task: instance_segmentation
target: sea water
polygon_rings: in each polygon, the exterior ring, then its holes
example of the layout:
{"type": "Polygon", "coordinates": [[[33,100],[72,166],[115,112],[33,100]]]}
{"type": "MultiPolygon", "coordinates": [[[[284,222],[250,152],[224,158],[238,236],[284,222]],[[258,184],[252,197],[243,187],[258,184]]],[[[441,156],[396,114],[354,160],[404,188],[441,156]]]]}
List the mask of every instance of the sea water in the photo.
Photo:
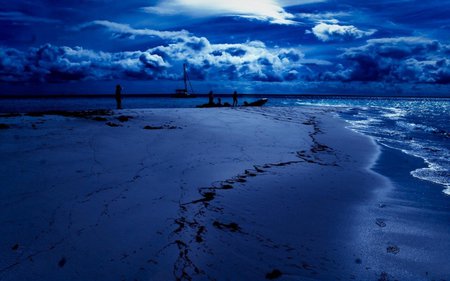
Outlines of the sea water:
{"type": "MultiPolygon", "coordinates": [[[[422,168],[411,171],[411,175],[417,178],[442,185],[445,194],[450,195],[450,98],[391,98],[307,97],[274,95],[269,97],[269,101],[265,106],[297,106],[312,105],[334,107],[340,116],[348,121],[352,129],[373,137],[381,144],[421,158],[427,163],[427,167],[422,168]]],[[[38,98],[18,99],[14,98],[0,99],[0,112],[23,112],[53,110],[79,110],[105,108],[114,108],[115,102],[113,97],[79,97],[77,98],[38,98]]],[[[189,108],[207,102],[207,97],[203,97],[184,99],[178,99],[167,97],[124,97],[123,106],[127,108],[189,108]]],[[[239,97],[240,103],[253,101],[261,97],[256,95],[248,95],[239,97]]],[[[227,96],[221,98],[223,102],[232,102],[231,97],[227,96]]]]}
{"type": "Polygon", "coordinates": [[[338,109],[339,115],[348,121],[352,129],[373,137],[380,144],[403,151],[405,153],[424,159],[428,167],[416,169],[410,172],[413,177],[436,183],[444,187],[443,192],[450,196],[450,99],[445,98],[343,98],[332,98],[328,99],[297,100],[295,104],[304,105],[313,105],[332,106],[338,109]]]}

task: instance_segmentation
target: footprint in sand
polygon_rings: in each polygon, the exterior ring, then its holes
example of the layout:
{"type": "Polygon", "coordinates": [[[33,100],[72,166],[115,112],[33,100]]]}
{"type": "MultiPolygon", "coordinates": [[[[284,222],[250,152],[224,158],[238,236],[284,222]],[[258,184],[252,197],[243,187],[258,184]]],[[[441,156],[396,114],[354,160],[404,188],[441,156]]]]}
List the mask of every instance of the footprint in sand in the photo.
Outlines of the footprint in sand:
{"type": "Polygon", "coordinates": [[[213,226],[219,229],[224,230],[222,229],[227,229],[231,231],[232,232],[240,232],[241,230],[240,226],[236,223],[232,222],[228,224],[224,223],[222,223],[216,220],[216,221],[213,222],[213,226]]]}
{"type": "Polygon", "coordinates": [[[379,218],[377,218],[375,222],[378,226],[384,228],[382,227],[386,227],[386,224],[383,219],[379,218]]]}
{"type": "Polygon", "coordinates": [[[395,245],[391,245],[386,248],[387,252],[387,253],[398,254],[400,251],[399,247],[395,245]]]}

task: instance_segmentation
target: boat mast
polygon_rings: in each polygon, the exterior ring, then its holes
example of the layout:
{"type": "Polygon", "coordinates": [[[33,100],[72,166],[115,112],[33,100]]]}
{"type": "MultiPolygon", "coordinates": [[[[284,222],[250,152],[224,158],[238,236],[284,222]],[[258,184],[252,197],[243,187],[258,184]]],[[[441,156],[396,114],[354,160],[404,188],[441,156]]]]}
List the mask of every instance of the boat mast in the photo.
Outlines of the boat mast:
{"type": "Polygon", "coordinates": [[[188,92],[187,79],[186,64],[187,63],[183,63],[184,79],[184,87],[185,85],[184,90],[185,94],[189,93],[188,92]]]}

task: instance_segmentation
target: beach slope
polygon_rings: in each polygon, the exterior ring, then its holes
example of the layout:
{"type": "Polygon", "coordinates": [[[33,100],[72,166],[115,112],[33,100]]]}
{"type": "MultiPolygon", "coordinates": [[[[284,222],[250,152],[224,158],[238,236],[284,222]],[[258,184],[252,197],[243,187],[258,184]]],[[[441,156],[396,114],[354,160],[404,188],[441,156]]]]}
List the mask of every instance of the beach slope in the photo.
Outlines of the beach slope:
{"type": "MultiPolygon", "coordinates": [[[[2,116],[0,135],[1,180],[0,201],[0,280],[351,280],[377,280],[390,276],[383,268],[384,261],[399,258],[397,246],[380,243],[366,244],[385,222],[376,220],[380,196],[392,189],[390,181],[371,170],[380,152],[373,140],[344,128],[346,124],[324,108],[292,108],[208,109],[141,109],[114,111],[94,111],[73,113],[53,112],[2,116]],[[364,264],[375,251],[380,259],[369,267],[364,264]]],[[[396,277],[424,277],[426,272],[411,273],[406,266],[404,271],[395,272],[396,277]]]]}

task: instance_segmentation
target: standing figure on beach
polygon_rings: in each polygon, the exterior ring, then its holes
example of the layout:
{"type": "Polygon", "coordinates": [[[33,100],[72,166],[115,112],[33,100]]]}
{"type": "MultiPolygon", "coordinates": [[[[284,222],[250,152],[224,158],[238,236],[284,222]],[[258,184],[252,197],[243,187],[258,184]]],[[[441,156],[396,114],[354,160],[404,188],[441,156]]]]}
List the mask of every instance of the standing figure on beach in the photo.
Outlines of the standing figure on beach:
{"type": "Polygon", "coordinates": [[[117,84],[116,86],[115,93],[115,97],[117,105],[117,109],[122,109],[122,100],[121,93],[123,88],[122,88],[120,84],[117,84]]]}
{"type": "Polygon", "coordinates": [[[238,105],[238,98],[237,91],[234,91],[233,95],[232,96],[233,100],[233,104],[232,106],[234,107],[238,105]]]}
{"type": "Polygon", "coordinates": [[[209,100],[209,104],[212,105],[214,104],[214,98],[213,91],[210,91],[208,95],[209,100]]]}

